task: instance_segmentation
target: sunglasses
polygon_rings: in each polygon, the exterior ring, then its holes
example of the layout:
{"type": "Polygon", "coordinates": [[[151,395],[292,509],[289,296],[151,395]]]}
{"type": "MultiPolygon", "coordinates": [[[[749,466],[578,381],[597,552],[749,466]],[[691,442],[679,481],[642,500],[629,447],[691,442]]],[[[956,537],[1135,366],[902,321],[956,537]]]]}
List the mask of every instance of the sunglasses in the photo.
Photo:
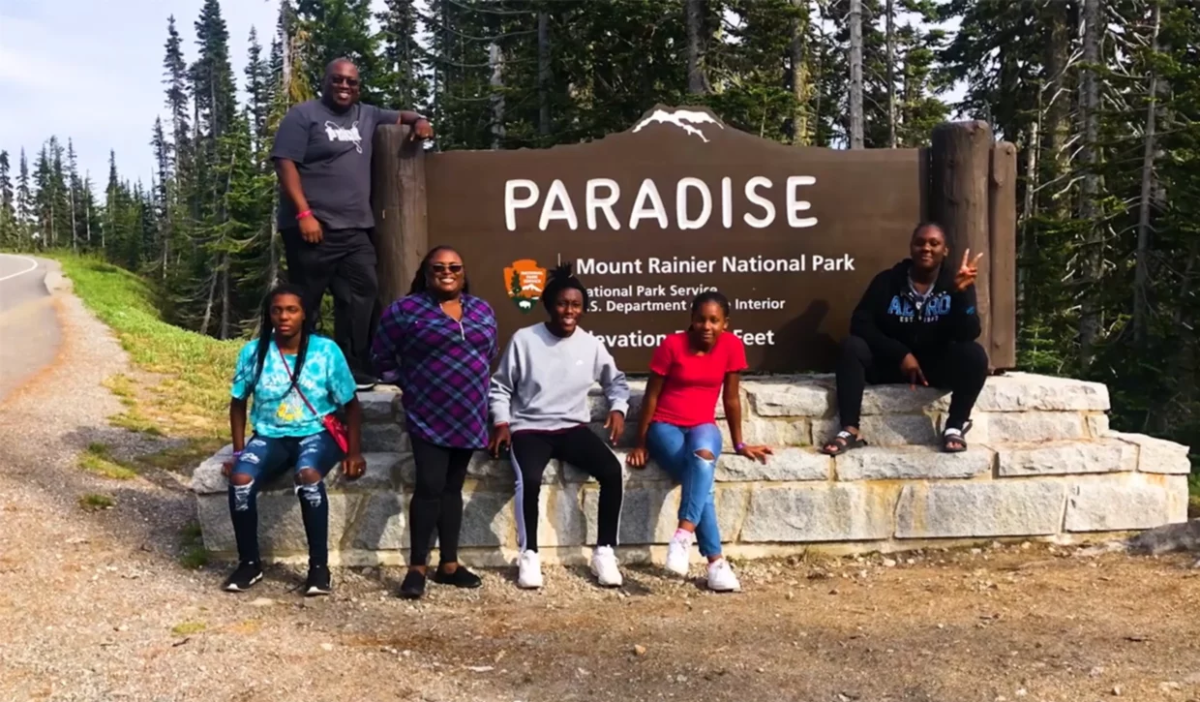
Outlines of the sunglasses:
{"type": "Polygon", "coordinates": [[[435,273],[441,273],[450,272],[456,274],[461,273],[464,268],[463,264],[457,263],[448,264],[442,263],[432,263],[430,266],[430,270],[435,273]]]}
{"type": "Polygon", "coordinates": [[[329,78],[331,85],[344,85],[348,87],[358,87],[360,83],[359,79],[345,76],[334,75],[329,78]]]}

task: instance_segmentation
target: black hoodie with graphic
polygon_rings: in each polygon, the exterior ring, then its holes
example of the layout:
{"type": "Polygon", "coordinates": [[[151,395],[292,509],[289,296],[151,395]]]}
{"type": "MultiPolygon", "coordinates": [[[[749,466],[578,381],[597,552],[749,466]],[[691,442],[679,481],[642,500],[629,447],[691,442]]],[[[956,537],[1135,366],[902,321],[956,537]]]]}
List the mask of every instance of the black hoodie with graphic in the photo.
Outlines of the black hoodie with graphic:
{"type": "Polygon", "coordinates": [[[929,295],[923,302],[911,289],[909,279],[912,260],[907,258],[891,269],[883,271],[874,278],[852,315],[850,333],[866,341],[874,356],[885,363],[899,364],[908,353],[919,357],[955,342],[974,341],[981,334],[981,324],[976,308],[976,292],[973,284],[961,293],[954,290],[955,270],[944,263],[929,295]]]}

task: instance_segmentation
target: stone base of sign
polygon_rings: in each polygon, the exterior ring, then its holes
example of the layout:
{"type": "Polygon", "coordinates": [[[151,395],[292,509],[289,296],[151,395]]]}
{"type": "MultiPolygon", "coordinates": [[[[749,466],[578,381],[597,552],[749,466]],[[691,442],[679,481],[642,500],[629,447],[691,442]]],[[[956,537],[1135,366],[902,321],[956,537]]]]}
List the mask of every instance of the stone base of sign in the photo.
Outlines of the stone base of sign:
{"type": "MultiPolygon", "coordinates": [[[[746,558],[785,555],[814,549],[834,553],[893,551],[1011,538],[1073,542],[1187,520],[1187,446],[1107,429],[1108,392],[1101,384],[1016,373],[989,379],[976,407],[969,452],[947,455],[935,447],[949,399],[935,390],[893,386],[869,387],[864,400],[863,433],[872,445],[833,459],[814,450],[837,428],[831,376],[809,376],[745,380],[742,398],[746,441],[771,443],[776,454],[764,465],[730,454],[720,456],[716,476],[717,513],[727,555],[746,558]]],[[[413,485],[413,462],[396,391],[359,394],[365,410],[367,475],[352,483],[336,473],[329,483],[331,560],[340,565],[402,565],[409,546],[407,508],[413,485]]],[[[462,560],[480,566],[507,565],[517,557],[511,465],[479,453],[469,466],[461,544],[462,560]]],[[[554,462],[547,469],[541,495],[539,537],[543,561],[584,563],[595,538],[598,485],[574,467],[554,462]]],[[[626,470],[620,534],[622,562],[663,561],[666,543],[675,529],[679,490],[657,466],[626,470]]],[[[265,558],[303,562],[307,548],[297,499],[286,476],[265,489],[259,498],[260,538],[265,558]]],[[[206,548],[221,557],[234,558],[235,549],[221,464],[228,456],[228,447],[196,468],[192,481],[206,548]]],[[[625,446],[632,437],[643,384],[636,382],[625,446]]],[[[604,402],[597,389],[592,398],[594,429],[602,432],[604,402]]],[[[626,449],[616,449],[623,465],[626,449]]]]}

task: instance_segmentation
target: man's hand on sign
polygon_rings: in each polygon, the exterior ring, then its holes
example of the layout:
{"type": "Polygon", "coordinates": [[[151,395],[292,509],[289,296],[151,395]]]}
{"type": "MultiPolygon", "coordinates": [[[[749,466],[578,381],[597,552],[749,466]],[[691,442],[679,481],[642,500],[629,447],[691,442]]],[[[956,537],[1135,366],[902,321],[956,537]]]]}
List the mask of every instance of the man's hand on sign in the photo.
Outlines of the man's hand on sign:
{"type": "Polygon", "coordinates": [[[913,354],[910,353],[905,356],[900,365],[902,374],[910,381],[910,389],[914,389],[917,384],[928,386],[928,383],[917,360],[913,354]]]}
{"type": "Polygon", "coordinates": [[[429,121],[423,118],[419,118],[414,124],[411,134],[412,139],[428,140],[434,136],[434,131],[429,121]]]}
{"type": "Polygon", "coordinates": [[[607,420],[604,426],[609,432],[610,443],[615,446],[624,431],[625,423],[624,415],[620,412],[614,411],[609,413],[607,420]]]}
{"type": "Polygon", "coordinates": [[[302,239],[311,244],[317,244],[322,242],[323,238],[323,233],[322,228],[318,220],[313,215],[309,214],[299,220],[299,227],[302,239]]]}
{"type": "Polygon", "coordinates": [[[511,437],[509,425],[504,424],[494,426],[491,430],[488,447],[489,453],[494,458],[500,458],[502,452],[507,449],[511,442],[511,437]]]}
{"type": "Polygon", "coordinates": [[[969,260],[970,254],[970,249],[967,249],[964,253],[960,267],[955,276],[954,285],[954,289],[958,292],[962,292],[975,283],[978,272],[978,264],[984,254],[980,253],[973,260],[969,260]]]}
{"type": "Polygon", "coordinates": [[[645,467],[648,462],[648,452],[646,448],[642,447],[638,447],[631,450],[627,456],[627,463],[630,467],[639,469],[645,467]]]}

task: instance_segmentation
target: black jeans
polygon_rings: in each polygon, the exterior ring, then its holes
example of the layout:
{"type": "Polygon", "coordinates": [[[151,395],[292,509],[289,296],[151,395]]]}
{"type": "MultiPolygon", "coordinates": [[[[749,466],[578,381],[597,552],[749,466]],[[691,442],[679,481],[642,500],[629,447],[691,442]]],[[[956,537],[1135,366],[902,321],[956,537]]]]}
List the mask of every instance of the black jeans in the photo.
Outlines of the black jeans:
{"type": "MultiPolygon", "coordinates": [[[[985,351],[977,342],[959,342],[914,354],[927,381],[933,387],[950,390],[952,394],[946,427],[962,429],[970,414],[987,377],[988,359],[985,351]]],[[[851,335],[844,339],[836,373],[838,406],[841,426],[859,427],[863,391],[867,384],[906,383],[910,381],[901,372],[899,359],[894,363],[883,363],[876,359],[864,338],[851,335]]]]}
{"type": "Polygon", "coordinates": [[[463,507],[462,491],[469,463],[475,450],[439,446],[410,435],[415,461],[415,489],[410,503],[411,565],[426,565],[435,528],[438,534],[441,563],[457,562],[457,550],[462,523],[463,507]]]}
{"type": "Polygon", "coordinates": [[[367,229],[324,230],[322,242],[312,245],[302,239],[298,227],[282,231],[286,254],[289,281],[304,290],[306,315],[315,322],[318,318],[322,300],[327,289],[331,289],[334,300],[334,338],[342,350],[352,370],[358,373],[370,373],[372,368],[370,354],[373,320],[378,290],[375,249],[367,229]]]}
{"type": "Polygon", "coordinates": [[[584,424],[568,430],[557,432],[543,432],[523,431],[512,434],[511,456],[516,478],[516,493],[519,549],[538,551],[537,533],[540,488],[545,467],[552,458],[567,462],[596,478],[600,485],[597,521],[598,531],[597,546],[616,546],[622,498],[622,469],[619,461],[603,440],[584,424]]]}

